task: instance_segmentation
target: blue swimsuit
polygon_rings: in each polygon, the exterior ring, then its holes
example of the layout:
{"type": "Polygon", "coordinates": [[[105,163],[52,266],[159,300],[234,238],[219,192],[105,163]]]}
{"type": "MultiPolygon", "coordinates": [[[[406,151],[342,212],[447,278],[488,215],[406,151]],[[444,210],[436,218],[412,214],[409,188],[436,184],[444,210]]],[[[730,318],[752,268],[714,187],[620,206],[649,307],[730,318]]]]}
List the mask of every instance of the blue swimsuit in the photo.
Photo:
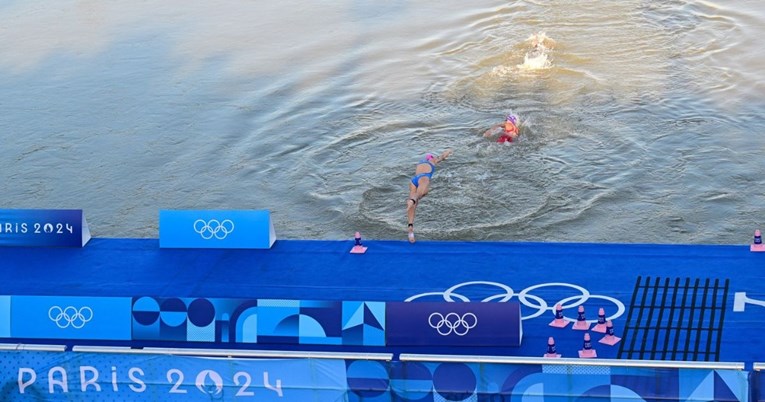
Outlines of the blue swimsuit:
{"type": "Polygon", "coordinates": [[[422,160],[417,164],[427,164],[431,166],[431,171],[426,173],[421,173],[414,176],[411,180],[412,184],[417,188],[419,185],[419,179],[422,177],[427,177],[431,180],[432,175],[435,171],[436,167],[431,163],[427,160],[422,160]]]}

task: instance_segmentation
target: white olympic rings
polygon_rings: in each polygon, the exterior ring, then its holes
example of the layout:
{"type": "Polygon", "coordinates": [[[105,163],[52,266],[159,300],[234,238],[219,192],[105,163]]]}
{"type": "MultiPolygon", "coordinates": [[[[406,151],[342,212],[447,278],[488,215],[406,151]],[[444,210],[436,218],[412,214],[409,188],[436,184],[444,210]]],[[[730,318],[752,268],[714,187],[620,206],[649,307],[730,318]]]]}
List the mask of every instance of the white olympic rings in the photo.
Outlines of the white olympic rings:
{"type": "MultiPolygon", "coordinates": [[[[591,295],[588,297],[599,299],[607,300],[613,302],[617,307],[617,312],[610,316],[605,317],[605,321],[613,320],[621,316],[626,310],[625,305],[616,299],[609,296],[597,295],[591,295]]],[[[560,304],[562,305],[572,299],[579,296],[574,296],[560,300],[560,304]]],[[[575,322],[578,320],[571,318],[563,316],[565,320],[575,322]]],[[[596,323],[599,321],[596,319],[594,320],[586,320],[587,323],[596,323]]]]}
{"type": "Polygon", "coordinates": [[[434,312],[429,316],[428,321],[429,325],[437,331],[441,336],[447,336],[453,333],[459,336],[463,336],[467,334],[469,330],[475,327],[478,322],[476,315],[469,312],[465,313],[461,316],[457,313],[453,312],[449,313],[445,316],[438,312],[434,312]],[[434,317],[436,318],[436,322],[434,324],[434,317]]]}
{"type": "Polygon", "coordinates": [[[69,306],[63,309],[58,306],[52,306],[48,312],[49,317],[59,328],[64,329],[70,326],[75,329],[82,329],[86,323],[92,320],[93,316],[93,310],[89,307],[85,306],[78,309],[72,306],[69,306]]]}
{"type": "Polygon", "coordinates": [[[506,285],[499,283],[494,282],[478,281],[472,281],[455,285],[445,291],[443,294],[446,301],[453,301],[450,296],[457,295],[453,292],[460,287],[472,285],[487,285],[491,286],[493,285],[504,289],[506,293],[492,296],[481,301],[487,302],[494,300],[498,296],[502,298],[501,302],[506,302],[513,298],[514,293],[513,289],[506,285]]]}
{"type": "MultiPolygon", "coordinates": [[[[457,284],[442,292],[428,292],[415,295],[408,298],[404,302],[410,302],[427,296],[441,296],[445,301],[452,302],[458,301],[465,302],[472,301],[466,296],[455,291],[460,288],[473,285],[484,285],[500,288],[503,292],[482,298],[481,302],[489,302],[494,301],[507,302],[516,296],[522,305],[537,310],[531,314],[521,317],[522,320],[532,319],[540,316],[549,311],[554,313],[555,306],[559,304],[564,309],[576,308],[591,299],[600,299],[609,301],[616,306],[617,311],[605,319],[612,320],[624,315],[626,309],[623,303],[619,300],[610,296],[591,294],[586,288],[574,284],[558,282],[543,283],[530,286],[516,294],[512,288],[505,284],[488,281],[470,281],[457,284]],[[543,287],[565,287],[572,288],[582,294],[562,299],[556,303],[549,303],[543,298],[529,293],[543,287]]],[[[586,320],[588,324],[596,323],[598,319],[593,320],[586,320]]],[[[573,318],[564,317],[567,321],[577,321],[573,318]]]]}
{"type": "Polygon", "coordinates": [[[195,232],[199,234],[203,239],[208,240],[214,237],[220,240],[224,239],[229,233],[233,232],[234,228],[234,222],[228,219],[221,221],[214,219],[207,221],[198,218],[193,225],[195,232]]]}

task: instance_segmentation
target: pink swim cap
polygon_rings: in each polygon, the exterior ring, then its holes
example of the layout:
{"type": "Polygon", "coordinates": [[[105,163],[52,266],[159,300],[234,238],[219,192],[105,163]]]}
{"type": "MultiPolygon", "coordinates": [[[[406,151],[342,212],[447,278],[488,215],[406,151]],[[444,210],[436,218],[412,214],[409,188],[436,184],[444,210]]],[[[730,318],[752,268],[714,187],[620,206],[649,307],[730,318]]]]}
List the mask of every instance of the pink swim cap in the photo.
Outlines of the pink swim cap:
{"type": "Polygon", "coordinates": [[[434,155],[429,153],[427,154],[426,154],[425,158],[426,160],[430,160],[434,159],[434,155]]]}

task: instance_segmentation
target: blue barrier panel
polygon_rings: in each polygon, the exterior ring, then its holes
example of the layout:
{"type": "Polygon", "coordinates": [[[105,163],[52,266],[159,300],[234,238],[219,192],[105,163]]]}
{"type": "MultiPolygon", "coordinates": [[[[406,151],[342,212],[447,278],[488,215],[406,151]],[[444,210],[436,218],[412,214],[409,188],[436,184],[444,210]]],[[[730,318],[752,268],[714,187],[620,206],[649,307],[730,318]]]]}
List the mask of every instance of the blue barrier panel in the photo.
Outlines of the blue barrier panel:
{"type": "Polygon", "coordinates": [[[0,296],[0,338],[11,338],[11,296],[0,296]]]}
{"type": "Polygon", "coordinates": [[[74,339],[110,341],[146,341],[281,344],[303,345],[408,346],[450,346],[519,347],[522,339],[520,307],[517,302],[489,303],[330,301],[263,299],[115,297],[37,296],[0,296],[0,338],[66,340],[74,339]]]}
{"type": "Polygon", "coordinates": [[[382,362],[366,362],[357,361],[348,364],[349,402],[382,401],[410,402],[425,401],[593,401],[748,401],[747,372],[725,369],[648,368],[620,367],[604,365],[595,367],[575,364],[524,364],[445,362],[391,362],[385,371],[382,362]]]}
{"type": "Polygon", "coordinates": [[[90,232],[82,210],[27,209],[1,209],[0,214],[0,246],[70,247],[83,247],[91,238],[90,232]]]}
{"type": "Polygon", "coordinates": [[[178,342],[212,342],[221,343],[347,345],[384,346],[384,302],[328,301],[257,299],[134,297],[133,301],[132,340],[156,340],[178,342]]]}
{"type": "Polygon", "coordinates": [[[765,375],[763,375],[762,367],[762,363],[755,363],[755,370],[751,374],[750,379],[751,389],[751,393],[752,401],[759,402],[765,401],[765,375]]]}
{"type": "Polygon", "coordinates": [[[341,360],[293,359],[239,359],[105,353],[11,351],[0,354],[4,363],[0,368],[0,401],[40,400],[51,401],[103,401],[107,400],[152,402],[239,401],[276,401],[293,402],[316,401],[344,401],[346,391],[345,362],[341,360]]]}
{"type": "Polygon", "coordinates": [[[385,303],[366,301],[323,301],[301,300],[155,297],[87,297],[60,296],[0,296],[0,338],[61,340],[136,341],[162,341],[184,344],[202,342],[222,344],[264,344],[354,346],[385,346],[385,303]]]}
{"type": "Polygon", "coordinates": [[[270,249],[276,239],[275,232],[269,211],[265,210],[161,210],[159,216],[160,248],[223,248],[246,249],[270,249]]]}
{"type": "Polygon", "coordinates": [[[131,299],[126,297],[122,298],[73,297],[63,296],[10,296],[10,337],[16,338],[39,339],[126,340],[131,340],[131,299]]]}
{"type": "Polygon", "coordinates": [[[410,346],[414,345],[429,346],[520,346],[522,339],[522,328],[519,302],[495,303],[468,302],[464,303],[437,302],[386,302],[386,346],[410,346]]]}
{"type": "Polygon", "coordinates": [[[95,401],[113,400],[154,402],[195,401],[242,401],[253,400],[297,402],[308,401],[389,402],[456,401],[637,401],[695,401],[748,402],[750,390],[746,371],[731,369],[635,367],[600,365],[596,366],[565,362],[505,363],[358,360],[293,358],[275,359],[204,357],[135,353],[51,352],[17,350],[0,352],[0,400],[95,401]]]}

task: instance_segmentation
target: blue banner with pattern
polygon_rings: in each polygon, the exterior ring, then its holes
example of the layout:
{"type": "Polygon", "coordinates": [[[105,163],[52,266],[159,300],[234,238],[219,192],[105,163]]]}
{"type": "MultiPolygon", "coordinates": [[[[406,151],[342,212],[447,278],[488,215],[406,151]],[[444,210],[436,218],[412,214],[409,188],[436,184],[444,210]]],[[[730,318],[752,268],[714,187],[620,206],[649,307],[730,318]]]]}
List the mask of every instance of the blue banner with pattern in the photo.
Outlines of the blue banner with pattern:
{"type": "Polygon", "coordinates": [[[708,401],[749,401],[749,388],[746,372],[732,370],[661,368],[637,368],[623,367],[539,364],[497,364],[465,363],[348,361],[347,376],[350,402],[492,401],[534,401],[538,402],[577,401],[708,401]]]}
{"type": "Polygon", "coordinates": [[[0,368],[0,401],[103,401],[107,400],[130,401],[184,402],[205,401],[276,401],[293,402],[316,401],[342,401],[346,392],[345,363],[341,360],[287,359],[274,360],[185,357],[179,356],[99,353],[14,351],[1,353],[3,364],[0,368]]]}
{"type": "Polygon", "coordinates": [[[590,366],[571,364],[521,364],[393,361],[322,359],[261,359],[196,357],[155,354],[60,352],[21,351],[0,352],[0,401],[100,401],[109,400],[155,402],[234,401],[410,402],[437,401],[535,401],[539,402],[567,400],[637,401],[693,401],[744,402],[749,400],[750,389],[745,371],[732,370],[590,366]]]}

